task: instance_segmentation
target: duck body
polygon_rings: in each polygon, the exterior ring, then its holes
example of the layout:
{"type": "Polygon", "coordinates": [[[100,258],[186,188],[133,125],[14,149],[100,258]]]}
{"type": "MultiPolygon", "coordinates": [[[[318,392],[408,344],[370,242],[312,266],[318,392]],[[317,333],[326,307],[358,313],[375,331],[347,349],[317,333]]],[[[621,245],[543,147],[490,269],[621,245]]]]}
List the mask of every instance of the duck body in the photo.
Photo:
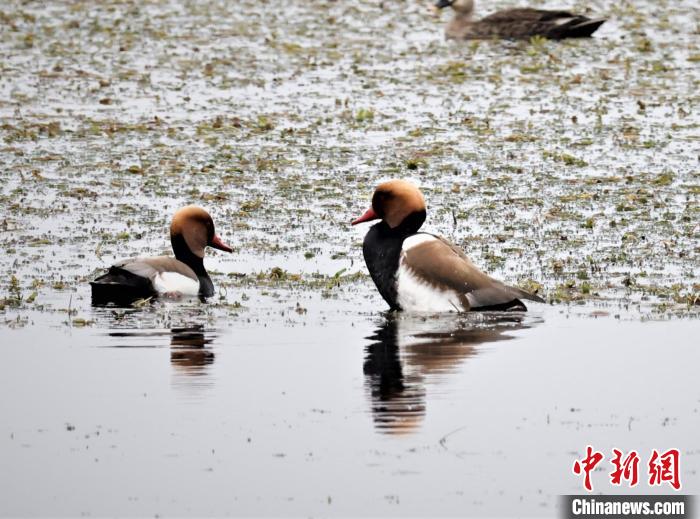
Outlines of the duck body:
{"type": "MultiPolygon", "coordinates": [[[[404,211],[395,210],[394,227],[384,219],[370,228],[363,242],[363,254],[370,274],[379,292],[392,310],[427,313],[482,311],[526,311],[522,299],[544,302],[542,298],[515,287],[509,286],[480,271],[459,248],[443,238],[432,234],[418,231],[425,219],[426,214],[422,199],[413,194],[418,201],[404,211]]],[[[403,205],[402,197],[407,191],[402,181],[392,181],[381,185],[376,189],[390,192],[400,182],[398,195],[391,195],[388,199],[373,197],[373,207],[354,224],[380,217],[384,208],[373,209],[381,204],[403,205]]]]}
{"type": "Polygon", "coordinates": [[[117,302],[123,302],[166,294],[177,294],[185,296],[199,296],[208,297],[214,294],[213,283],[205,270],[202,276],[197,276],[193,269],[183,262],[169,256],[158,256],[156,257],[141,257],[120,261],[111,266],[107,273],[97,278],[91,283],[93,300],[117,302]]]}
{"type": "Polygon", "coordinates": [[[215,234],[213,222],[207,212],[197,206],[188,206],[176,212],[171,225],[171,242],[175,256],[138,257],[125,260],[113,264],[104,275],[100,276],[90,283],[93,303],[98,305],[110,303],[128,304],[136,300],[161,295],[210,297],[215,294],[214,286],[203,264],[204,249],[208,246],[229,252],[233,250],[215,234]]]}
{"type": "Polygon", "coordinates": [[[435,5],[438,9],[450,6],[455,10],[455,17],[446,25],[445,34],[448,39],[468,40],[479,39],[529,39],[535,36],[556,40],[568,38],[582,38],[589,37],[607,20],[600,18],[594,19],[565,10],[546,10],[530,8],[515,8],[502,10],[478,20],[471,18],[475,3],[471,0],[440,0],[435,5]]]}
{"type": "Polygon", "coordinates": [[[580,38],[589,37],[606,21],[601,19],[591,19],[585,16],[572,14],[566,11],[550,11],[525,8],[520,8],[498,12],[479,20],[473,21],[457,16],[447,25],[445,33],[448,39],[528,39],[535,36],[556,40],[568,38],[580,38]]]}
{"type": "Polygon", "coordinates": [[[541,298],[517,288],[506,285],[481,272],[462,251],[445,239],[429,233],[421,232],[405,236],[397,235],[383,222],[372,226],[364,241],[363,254],[370,274],[378,290],[391,309],[411,312],[432,313],[478,311],[523,311],[527,309],[521,299],[545,302],[541,298]]]}

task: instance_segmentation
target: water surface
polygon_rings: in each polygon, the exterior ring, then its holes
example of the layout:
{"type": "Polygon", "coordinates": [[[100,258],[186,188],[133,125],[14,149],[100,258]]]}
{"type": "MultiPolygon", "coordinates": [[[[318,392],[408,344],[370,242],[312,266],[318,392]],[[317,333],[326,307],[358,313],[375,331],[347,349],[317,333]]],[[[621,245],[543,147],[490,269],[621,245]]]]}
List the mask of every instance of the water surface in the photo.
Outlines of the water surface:
{"type": "MultiPolygon", "coordinates": [[[[3,514],[10,515],[363,515],[555,515],[556,495],[580,492],[581,486],[570,467],[588,443],[608,452],[613,446],[647,452],[653,448],[682,447],[684,489],[698,488],[700,393],[696,380],[698,322],[648,323],[572,315],[547,307],[522,316],[435,318],[370,315],[341,320],[331,311],[314,311],[307,326],[280,323],[163,329],[30,327],[2,334],[5,361],[0,366],[0,390],[3,514]]],[[[611,492],[606,473],[595,473],[593,482],[599,490],[611,492]]]]}

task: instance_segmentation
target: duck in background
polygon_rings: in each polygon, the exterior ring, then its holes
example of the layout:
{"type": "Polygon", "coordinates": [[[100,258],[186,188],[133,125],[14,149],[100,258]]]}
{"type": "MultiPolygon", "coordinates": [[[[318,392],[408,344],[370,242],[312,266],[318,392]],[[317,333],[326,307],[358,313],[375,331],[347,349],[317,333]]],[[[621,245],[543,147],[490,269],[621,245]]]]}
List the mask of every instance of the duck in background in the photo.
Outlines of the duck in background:
{"type": "Polygon", "coordinates": [[[93,304],[118,303],[128,303],[138,299],[159,295],[211,297],[214,293],[214,286],[203,264],[203,260],[207,246],[227,252],[234,252],[215,232],[214,224],[210,215],[202,208],[190,204],[175,213],[170,228],[170,238],[175,257],[165,256],[141,257],[124,260],[112,265],[106,273],[91,282],[93,304]]]}
{"type": "Polygon", "coordinates": [[[607,20],[600,18],[594,19],[562,10],[543,10],[531,8],[514,8],[502,10],[476,21],[472,18],[474,7],[474,0],[439,0],[434,4],[437,9],[450,7],[454,10],[455,16],[446,26],[445,32],[447,39],[527,39],[536,36],[557,40],[568,38],[580,38],[589,37],[607,20]]]}
{"type": "Polygon", "coordinates": [[[364,240],[363,251],[368,270],[379,292],[392,309],[428,313],[479,311],[527,311],[522,299],[544,303],[543,298],[494,279],[479,270],[460,249],[442,237],[418,231],[426,219],[426,207],[422,193],[411,183],[401,180],[393,180],[380,184],[375,190],[370,208],[360,217],[353,221],[352,225],[378,219],[382,220],[370,228],[364,240]]]}

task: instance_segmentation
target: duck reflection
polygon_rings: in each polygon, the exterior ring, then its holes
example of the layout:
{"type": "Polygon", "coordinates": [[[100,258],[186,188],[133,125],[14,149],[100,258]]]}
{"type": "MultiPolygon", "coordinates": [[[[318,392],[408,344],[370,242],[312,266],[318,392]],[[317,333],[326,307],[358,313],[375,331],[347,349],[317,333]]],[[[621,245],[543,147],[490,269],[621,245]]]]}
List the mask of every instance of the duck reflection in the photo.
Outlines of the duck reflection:
{"type": "Polygon", "coordinates": [[[113,340],[108,346],[118,348],[159,348],[170,345],[170,360],[176,377],[203,377],[208,375],[211,366],[215,360],[215,355],[211,348],[216,336],[215,332],[206,329],[200,325],[165,329],[137,330],[125,328],[115,329],[106,334],[113,340]],[[166,341],[169,337],[169,343],[166,341]]]}
{"type": "Polygon", "coordinates": [[[213,337],[206,337],[202,327],[194,328],[176,328],[172,330],[171,345],[171,364],[176,370],[184,375],[195,376],[199,376],[206,375],[208,368],[215,360],[215,354],[207,346],[213,342],[213,337]]]}
{"type": "Polygon", "coordinates": [[[201,327],[193,328],[176,328],[171,331],[171,347],[172,385],[186,400],[199,401],[206,394],[213,384],[214,380],[211,374],[211,369],[216,357],[210,346],[216,338],[201,327]]]}
{"type": "Polygon", "coordinates": [[[425,413],[425,391],[420,374],[405,373],[400,359],[398,319],[390,318],[368,338],[374,342],[367,346],[364,367],[365,380],[371,396],[372,415],[378,430],[397,433],[412,430],[422,419],[425,413]]]}
{"type": "Polygon", "coordinates": [[[377,430],[384,433],[396,434],[409,433],[417,429],[422,422],[426,411],[426,377],[456,372],[462,361],[478,353],[477,345],[513,339],[507,332],[530,327],[535,321],[531,316],[526,319],[523,314],[485,314],[420,317],[394,313],[389,315],[372,336],[366,338],[373,342],[367,346],[364,367],[365,381],[371,401],[371,411],[377,430]]]}

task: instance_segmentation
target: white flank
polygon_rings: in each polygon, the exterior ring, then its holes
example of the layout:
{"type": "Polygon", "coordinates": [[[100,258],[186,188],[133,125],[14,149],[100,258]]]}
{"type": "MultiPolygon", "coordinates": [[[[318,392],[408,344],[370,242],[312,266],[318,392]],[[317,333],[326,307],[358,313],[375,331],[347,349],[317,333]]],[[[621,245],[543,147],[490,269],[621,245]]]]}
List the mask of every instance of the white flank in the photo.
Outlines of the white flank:
{"type": "Polygon", "coordinates": [[[404,265],[403,258],[400,262],[397,274],[397,299],[398,303],[403,310],[409,312],[441,313],[442,312],[456,312],[461,311],[461,307],[457,293],[452,290],[442,290],[430,285],[417,276],[408,268],[404,265]]]}
{"type": "Polygon", "coordinates": [[[429,233],[418,233],[405,239],[402,245],[402,253],[397,274],[397,301],[403,310],[409,312],[421,312],[430,313],[453,312],[461,311],[461,306],[456,292],[452,290],[441,290],[420,278],[405,265],[404,255],[409,249],[439,239],[429,233]]]}
{"type": "Polygon", "coordinates": [[[428,242],[437,240],[436,236],[426,233],[418,233],[406,238],[403,242],[402,247],[402,251],[406,251],[421,244],[428,242]]]}
{"type": "Polygon", "coordinates": [[[200,285],[199,281],[175,272],[163,272],[158,274],[154,277],[152,282],[154,287],[158,293],[178,293],[187,296],[195,296],[199,294],[200,285]]]}

